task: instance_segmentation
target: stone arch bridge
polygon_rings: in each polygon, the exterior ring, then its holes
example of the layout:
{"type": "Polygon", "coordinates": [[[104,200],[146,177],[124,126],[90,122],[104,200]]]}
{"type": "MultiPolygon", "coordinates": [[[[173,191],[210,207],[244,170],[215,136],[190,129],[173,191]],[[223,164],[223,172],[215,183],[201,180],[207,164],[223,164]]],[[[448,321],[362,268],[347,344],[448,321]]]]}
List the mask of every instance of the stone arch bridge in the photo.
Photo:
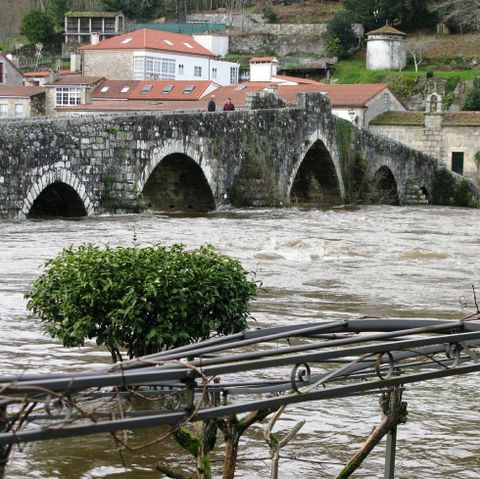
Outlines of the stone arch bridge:
{"type": "Polygon", "coordinates": [[[297,108],[260,108],[233,112],[157,113],[147,114],[43,118],[0,122],[0,218],[12,218],[89,215],[105,212],[137,212],[147,208],[164,211],[206,211],[230,204],[237,206],[326,205],[342,204],[369,195],[372,200],[404,204],[410,184],[427,194],[433,174],[438,167],[435,159],[386,138],[374,135],[332,115],[329,102],[321,94],[301,94],[297,108]]]}

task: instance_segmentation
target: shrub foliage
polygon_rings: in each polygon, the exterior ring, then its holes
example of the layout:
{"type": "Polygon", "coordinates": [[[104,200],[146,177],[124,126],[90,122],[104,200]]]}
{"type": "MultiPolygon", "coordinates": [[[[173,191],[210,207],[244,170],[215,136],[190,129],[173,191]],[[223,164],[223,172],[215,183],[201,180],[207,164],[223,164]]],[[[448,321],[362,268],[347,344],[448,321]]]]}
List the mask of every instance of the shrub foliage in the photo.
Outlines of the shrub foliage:
{"type": "Polygon", "coordinates": [[[247,329],[248,308],[249,300],[256,294],[257,282],[252,280],[239,262],[217,252],[210,245],[187,251],[182,245],[175,245],[170,248],[160,246],[103,248],[93,244],[86,244],[77,248],[69,247],[46,263],[44,273],[34,281],[31,291],[26,294],[28,309],[40,317],[47,332],[68,347],[82,346],[86,339],[96,339],[97,344],[107,346],[114,361],[122,359],[121,351],[126,349],[129,359],[208,338],[214,334],[230,334],[247,329]]]}

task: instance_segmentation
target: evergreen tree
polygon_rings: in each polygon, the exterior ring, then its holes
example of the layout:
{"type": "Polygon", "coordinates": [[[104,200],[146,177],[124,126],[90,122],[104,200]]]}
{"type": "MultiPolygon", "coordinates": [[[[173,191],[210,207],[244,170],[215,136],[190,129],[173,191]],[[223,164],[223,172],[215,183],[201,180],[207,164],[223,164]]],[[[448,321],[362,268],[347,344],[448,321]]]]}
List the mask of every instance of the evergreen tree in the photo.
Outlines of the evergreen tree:
{"type": "Polygon", "coordinates": [[[46,45],[49,45],[53,43],[55,38],[55,32],[54,23],[51,17],[42,11],[40,10],[32,10],[22,18],[20,33],[26,37],[31,43],[42,43],[46,45]]]}
{"type": "Polygon", "coordinates": [[[343,0],[343,6],[346,11],[350,13],[354,22],[364,24],[366,31],[378,28],[386,24],[394,25],[404,30],[412,30],[422,27],[430,27],[435,21],[435,15],[428,10],[428,0],[343,0]]]}
{"type": "Polygon", "coordinates": [[[337,55],[341,58],[346,57],[356,44],[357,40],[352,28],[352,17],[350,13],[344,10],[340,10],[334,17],[327,27],[327,30],[325,36],[327,48],[327,55],[337,55]]]}

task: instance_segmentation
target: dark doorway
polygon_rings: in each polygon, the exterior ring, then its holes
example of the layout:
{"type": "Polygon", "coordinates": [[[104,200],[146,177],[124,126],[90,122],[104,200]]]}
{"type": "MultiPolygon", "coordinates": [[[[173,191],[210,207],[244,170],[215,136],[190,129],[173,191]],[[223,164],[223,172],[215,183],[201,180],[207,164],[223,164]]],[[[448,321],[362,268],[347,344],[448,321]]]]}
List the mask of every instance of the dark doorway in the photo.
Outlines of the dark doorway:
{"type": "Polygon", "coordinates": [[[183,154],[173,154],[164,158],[151,174],[143,189],[143,196],[150,208],[156,211],[186,211],[203,212],[216,209],[213,195],[201,168],[189,157],[183,154]]]}
{"type": "Polygon", "coordinates": [[[316,141],[308,151],[297,173],[291,190],[290,197],[292,204],[304,207],[327,207],[339,205],[343,202],[338,179],[333,161],[330,154],[325,146],[321,141],[316,141]]]}
{"type": "Polygon", "coordinates": [[[452,160],[451,167],[452,171],[461,175],[463,175],[464,169],[464,153],[462,152],[452,152],[452,160]]]}
{"type": "Polygon", "coordinates": [[[76,191],[70,186],[61,182],[55,182],[46,187],[35,200],[27,216],[29,218],[73,217],[79,217],[86,216],[87,212],[82,200],[76,191]]]}

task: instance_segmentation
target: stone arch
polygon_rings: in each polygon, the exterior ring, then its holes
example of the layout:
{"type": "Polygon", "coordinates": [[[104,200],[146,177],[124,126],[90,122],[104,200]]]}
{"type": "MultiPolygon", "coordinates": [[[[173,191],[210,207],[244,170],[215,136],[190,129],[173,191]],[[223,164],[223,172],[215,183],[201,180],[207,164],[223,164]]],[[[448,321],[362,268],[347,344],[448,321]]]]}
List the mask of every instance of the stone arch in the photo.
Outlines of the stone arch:
{"type": "MultiPolygon", "coordinates": [[[[64,209],[67,213],[63,216],[82,216],[94,214],[95,209],[94,204],[86,191],[85,187],[81,180],[69,170],[62,168],[57,168],[45,172],[30,188],[23,202],[23,206],[18,214],[18,218],[23,219],[28,217],[35,203],[45,191],[53,191],[54,185],[60,186],[57,193],[64,200],[70,200],[79,201],[77,206],[80,210],[80,203],[83,208],[84,214],[68,214],[68,208],[64,209]]],[[[62,216],[54,214],[53,216],[62,216]]]]}
{"type": "Polygon", "coordinates": [[[216,190],[210,161],[204,157],[200,151],[191,145],[187,145],[182,141],[168,141],[163,147],[153,148],[150,160],[144,168],[137,183],[137,190],[143,193],[144,197],[155,210],[183,211],[187,210],[200,211],[214,210],[216,206],[213,192],[216,190]],[[165,187],[159,195],[158,185],[162,185],[165,187]]]}
{"type": "Polygon", "coordinates": [[[343,203],[345,192],[338,151],[335,145],[331,145],[317,130],[306,139],[299,158],[294,166],[292,174],[289,179],[287,194],[291,201],[303,204],[321,206],[331,206],[343,203]]]}
{"type": "Polygon", "coordinates": [[[397,205],[400,203],[399,194],[399,190],[396,179],[392,171],[389,167],[384,165],[377,169],[372,179],[371,193],[370,191],[371,201],[374,203],[397,205]]]}

